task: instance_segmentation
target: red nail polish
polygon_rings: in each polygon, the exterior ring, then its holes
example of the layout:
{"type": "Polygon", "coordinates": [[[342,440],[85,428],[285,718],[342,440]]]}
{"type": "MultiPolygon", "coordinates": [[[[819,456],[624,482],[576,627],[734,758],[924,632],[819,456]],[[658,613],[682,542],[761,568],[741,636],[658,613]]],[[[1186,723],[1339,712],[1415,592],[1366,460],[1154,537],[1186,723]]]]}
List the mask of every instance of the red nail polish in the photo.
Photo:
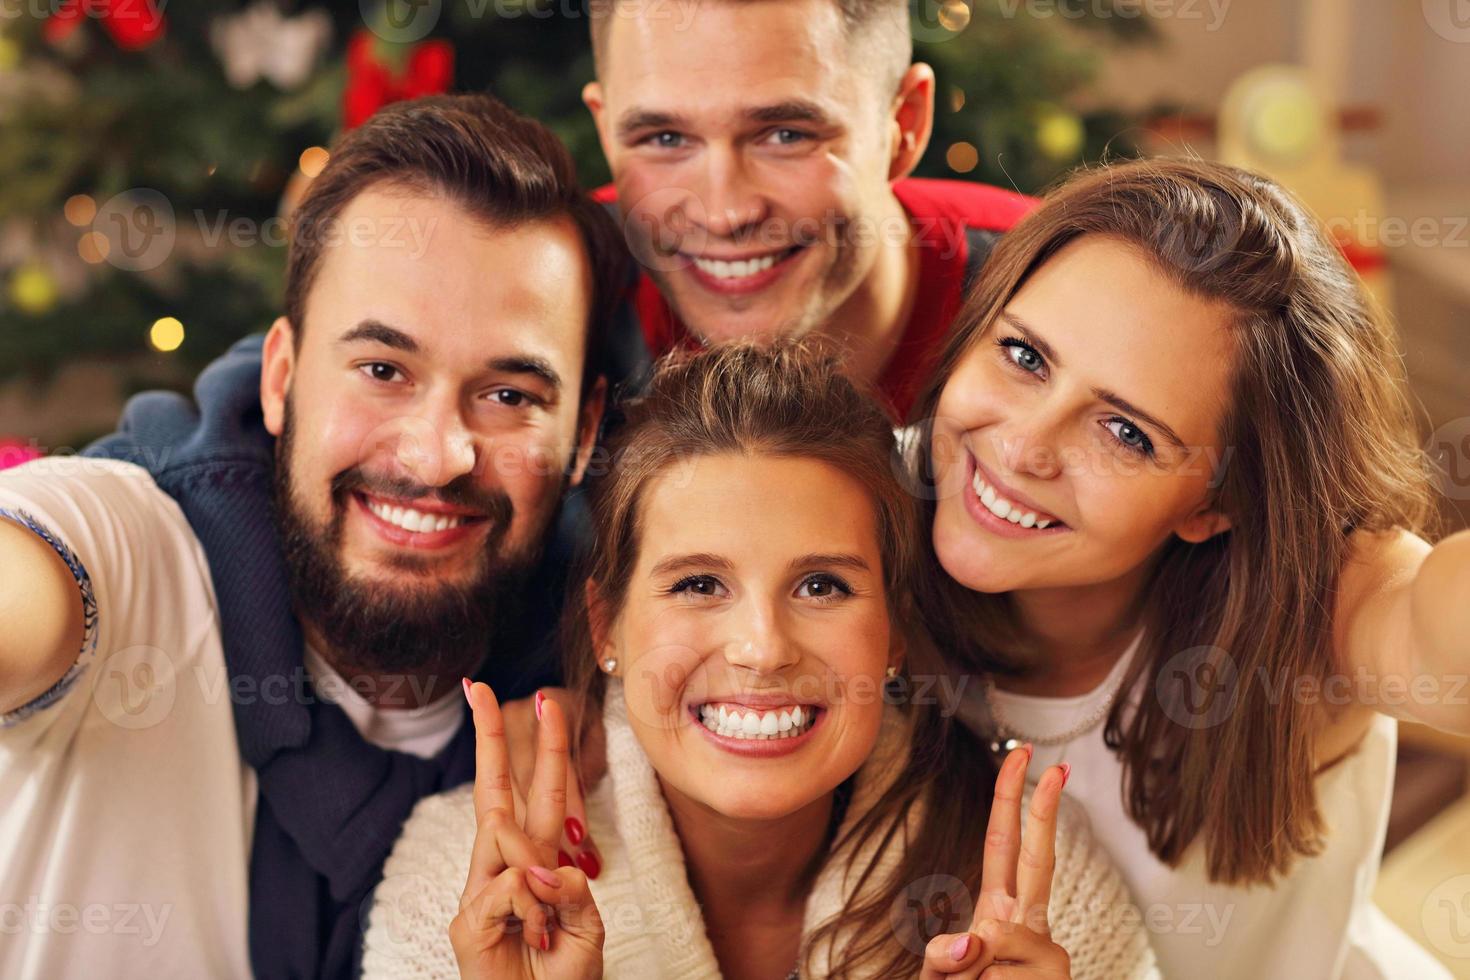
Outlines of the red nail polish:
{"type": "Polygon", "coordinates": [[[468,677],[462,677],[462,685],[466,701],[473,707],[473,703],[471,699],[471,688],[472,684],[468,677]]]}
{"type": "Polygon", "coordinates": [[[538,721],[542,719],[542,707],[545,700],[545,695],[539,690],[535,693],[534,702],[535,714],[538,721]]]}
{"type": "Polygon", "coordinates": [[[1062,772],[1062,787],[1065,787],[1065,785],[1069,776],[1071,767],[1070,768],[1070,763],[1063,762],[1060,767],[1062,772]]]}
{"type": "Polygon", "coordinates": [[[586,874],[589,879],[596,879],[600,873],[600,864],[595,855],[590,852],[585,852],[577,856],[577,866],[586,874]]]}
{"type": "Polygon", "coordinates": [[[565,867],[569,867],[575,865],[569,854],[563,850],[558,850],[558,868],[565,867]]]}
{"type": "Polygon", "coordinates": [[[565,822],[565,830],[568,838],[573,845],[579,845],[585,837],[585,830],[581,822],[574,817],[568,817],[565,822]]]}
{"type": "Polygon", "coordinates": [[[543,933],[540,943],[540,947],[542,951],[549,951],[550,940],[549,939],[549,933],[543,933]]]}

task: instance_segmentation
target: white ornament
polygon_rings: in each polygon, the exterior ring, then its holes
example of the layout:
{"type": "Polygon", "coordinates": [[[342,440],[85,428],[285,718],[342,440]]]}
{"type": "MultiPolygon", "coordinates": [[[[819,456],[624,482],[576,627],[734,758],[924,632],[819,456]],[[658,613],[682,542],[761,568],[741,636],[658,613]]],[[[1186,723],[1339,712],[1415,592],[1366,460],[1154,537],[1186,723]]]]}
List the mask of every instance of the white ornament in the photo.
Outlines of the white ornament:
{"type": "Polygon", "coordinates": [[[324,10],[314,10],[287,19],[271,0],[258,0],[242,13],[217,17],[210,27],[211,45],[222,64],[227,81],[237,89],[249,88],[263,77],[282,90],[296,89],[308,79],[318,60],[330,44],[332,27],[329,15],[324,10]]]}

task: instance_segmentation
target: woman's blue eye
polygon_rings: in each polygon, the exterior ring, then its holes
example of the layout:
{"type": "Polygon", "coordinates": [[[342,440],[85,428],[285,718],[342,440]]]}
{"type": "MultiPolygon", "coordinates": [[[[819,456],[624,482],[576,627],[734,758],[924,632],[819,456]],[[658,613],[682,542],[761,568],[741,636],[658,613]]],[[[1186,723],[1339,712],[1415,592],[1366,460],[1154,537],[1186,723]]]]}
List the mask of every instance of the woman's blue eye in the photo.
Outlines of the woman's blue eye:
{"type": "Polygon", "coordinates": [[[1021,340],[1014,338],[1008,338],[999,342],[1002,346],[1006,348],[1011,359],[1015,364],[1030,373],[1036,373],[1044,367],[1044,361],[1036,350],[1021,340]]]}
{"type": "Polygon", "coordinates": [[[1115,418],[1105,424],[1124,447],[1145,455],[1152,455],[1154,446],[1143,431],[1125,419],[1115,418]]]}

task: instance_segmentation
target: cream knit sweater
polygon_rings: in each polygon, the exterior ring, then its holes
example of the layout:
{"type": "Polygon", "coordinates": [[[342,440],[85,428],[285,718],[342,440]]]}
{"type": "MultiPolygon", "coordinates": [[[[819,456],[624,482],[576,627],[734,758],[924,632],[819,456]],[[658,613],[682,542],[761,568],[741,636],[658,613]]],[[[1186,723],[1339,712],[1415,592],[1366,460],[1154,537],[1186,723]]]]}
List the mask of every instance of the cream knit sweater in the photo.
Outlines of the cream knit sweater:
{"type": "MultiPolygon", "coordinates": [[[[604,708],[608,774],[586,801],[589,829],[603,857],[603,873],[590,885],[605,925],[604,977],[610,980],[717,980],[721,974],[685,871],[682,850],[656,776],[627,722],[620,684],[610,681],[604,708]]],[[[363,973],[366,978],[455,978],[458,972],[446,929],[456,913],[476,831],[471,786],[467,785],[421,801],[405,825],[373,897],[365,938],[363,973]]],[[[1058,827],[1055,876],[1050,911],[1054,939],[1070,953],[1074,980],[1144,980],[1158,975],[1137,911],[1109,858],[1094,842],[1083,813],[1064,801],[1058,827]]],[[[907,760],[907,735],[901,714],[889,708],[873,754],[859,772],[843,829],[873,805],[907,760]]],[[[845,873],[853,864],[852,855],[835,854],[821,872],[805,909],[803,935],[809,937],[818,925],[839,914],[852,889],[845,873]]],[[[817,949],[803,978],[828,977],[826,949],[817,949]]],[[[890,866],[901,857],[898,843],[880,858],[880,869],[890,866]]]]}

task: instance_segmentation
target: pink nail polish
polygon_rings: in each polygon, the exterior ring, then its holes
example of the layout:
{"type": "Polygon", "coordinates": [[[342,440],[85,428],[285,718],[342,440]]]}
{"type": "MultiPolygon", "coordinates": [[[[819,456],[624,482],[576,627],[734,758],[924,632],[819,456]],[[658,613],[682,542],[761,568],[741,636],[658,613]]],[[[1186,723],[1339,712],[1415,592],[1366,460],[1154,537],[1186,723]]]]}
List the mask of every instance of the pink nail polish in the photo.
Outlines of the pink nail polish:
{"type": "Polygon", "coordinates": [[[545,695],[539,690],[535,693],[534,702],[535,714],[538,721],[542,719],[542,709],[545,699],[545,695]]]}
{"type": "Polygon", "coordinates": [[[556,887],[560,885],[559,879],[555,873],[545,868],[537,866],[531,866],[528,870],[534,876],[543,883],[550,886],[556,887]]]}
{"type": "Polygon", "coordinates": [[[1062,773],[1062,787],[1065,787],[1071,768],[1070,763],[1063,762],[1060,766],[1062,773]]]}
{"type": "Polygon", "coordinates": [[[462,685],[466,701],[473,707],[473,703],[471,697],[471,688],[472,684],[468,677],[462,677],[462,685]]]}
{"type": "Polygon", "coordinates": [[[967,933],[954,941],[951,946],[949,952],[952,959],[957,961],[962,959],[967,955],[970,945],[971,936],[967,933]]]}

